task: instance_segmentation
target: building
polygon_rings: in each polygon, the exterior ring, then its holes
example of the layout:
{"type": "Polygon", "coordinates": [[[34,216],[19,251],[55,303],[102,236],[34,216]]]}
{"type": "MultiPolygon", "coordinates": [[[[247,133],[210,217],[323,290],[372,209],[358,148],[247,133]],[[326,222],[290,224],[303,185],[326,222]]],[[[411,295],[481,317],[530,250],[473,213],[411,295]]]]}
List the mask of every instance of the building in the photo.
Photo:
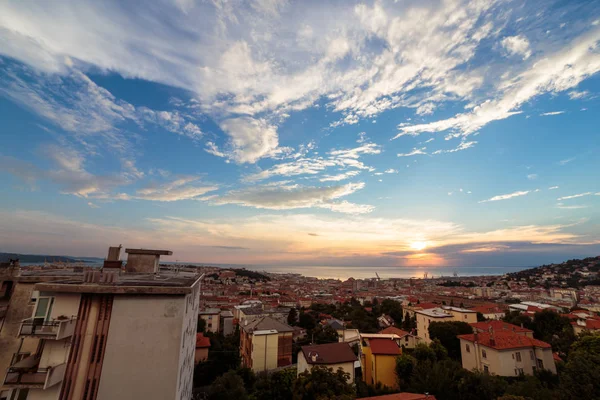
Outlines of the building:
{"type": "Polygon", "coordinates": [[[396,393],[385,395],[371,397],[359,398],[362,400],[436,400],[435,396],[427,394],[420,394],[405,392],[396,393]]]}
{"type": "Polygon", "coordinates": [[[396,334],[361,334],[360,347],[360,358],[362,370],[362,380],[369,385],[376,385],[378,382],[391,388],[398,388],[397,376],[395,372],[396,358],[403,353],[399,343],[400,339],[396,334]]]}
{"type": "Polygon", "coordinates": [[[399,344],[400,342],[401,347],[406,348],[413,349],[421,340],[419,337],[410,333],[400,329],[392,326],[384,329],[377,333],[384,334],[396,334],[400,339],[399,344]]]}
{"type": "Polygon", "coordinates": [[[264,317],[250,322],[245,321],[240,327],[240,353],[242,361],[242,365],[251,369],[256,372],[268,371],[280,367],[287,366],[292,364],[292,349],[294,328],[286,324],[280,322],[270,317],[264,317]]]}
{"type": "Polygon", "coordinates": [[[524,327],[511,324],[501,321],[493,320],[491,321],[486,321],[473,323],[469,324],[473,327],[473,331],[479,333],[485,333],[491,330],[498,332],[508,331],[532,338],[533,338],[533,331],[524,327]]]}
{"type": "Polygon", "coordinates": [[[103,268],[64,279],[35,283],[34,292],[38,293],[32,312],[21,322],[18,335],[22,339],[13,354],[5,376],[3,389],[11,389],[8,398],[29,399],[105,400],[118,398],[169,399],[187,399],[191,397],[201,276],[193,270],[176,272],[159,268],[159,256],[172,252],[159,250],[126,249],[130,258],[123,270],[119,261],[111,258],[112,249],[103,268]],[[36,339],[38,345],[34,348],[30,347],[36,339]]]}
{"type": "Polygon", "coordinates": [[[417,335],[424,340],[426,344],[433,342],[429,336],[429,324],[432,322],[441,322],[460,321],[468,323],[472,323],[477,322],[476,311],[455,307],[446,306],[442,307],[439,307],[421,310],[415,310],[417,325],[417,335]]]}
{"type": "Polygon", "coordinates": [[[345,372],[350,374],[349,382],[352,383],[355,381],[355,362],[358,360],[351,348],[347,343],[340,342],[338,343],[332,343],[317,345],[303,346],[298,354],[297,374],[300,374],[308,370],[309,371],[315,366],[323,366],[330,368],[336,371],[340,368],[345,372]]]}
{"type": "Polygon", "coordinates": [[[488,305],[483,305],[471,308],[474,311],[482,314],[485,319],[490,320],[501,320],[505,315],[505,313],[499,306],[492,304],[488,305]]]}
{"type": "Polygon", "coordinates": [[[198,317],[204,320],[206,324],[205,330],[208,332],[218,333],[220,329],[220,318],[221,310],[217,308],[208,308],[200,311],[199,310],[198,317]]]}
{"type": "Polygon", "coordinates": [[[196,338],[195,356],[194,359],[196,365],[201,362],[206,361],[208,358],[209,349],[211,345],[209,337],[205,337],[203,333],[197,333],[196,338]]]}
{"type": "Polygon", "coordinates": [[[547,343],[509,330],[505,331],[498,331],[490,330],[490,332],[459,335],[463,368],[470,370],[476,370],[501,376],[507,376],[532,375],[536,369],[545,369],[557,374],[551,346],[547,343]]]}
{"type": "Polygon", "coordinates": [[[222,332],[222,334],[226,336],[230,335],[234,333],[233,317],[233,313],[231,311],[227,310],[223,310],[220,314],[219,325],[220,323],[220,332],[222,332]]]}

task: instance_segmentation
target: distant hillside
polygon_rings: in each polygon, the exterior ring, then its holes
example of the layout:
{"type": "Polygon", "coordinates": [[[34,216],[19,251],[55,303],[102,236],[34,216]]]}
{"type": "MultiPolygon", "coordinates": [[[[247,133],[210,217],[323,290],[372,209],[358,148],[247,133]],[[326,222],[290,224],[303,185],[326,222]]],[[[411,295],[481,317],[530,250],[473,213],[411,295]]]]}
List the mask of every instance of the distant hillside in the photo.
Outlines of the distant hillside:
{"type": "Polygon", "coordinates": [[[0,252],[0,262],[7,262],[11,259],[19,259],[20,263],[42,263],[46,261],[50,263],[53,262],[79,262],[83,261],[83,260],[65,256],[47,255],[34,255],[28,254],[6,253],[0,252]]]}

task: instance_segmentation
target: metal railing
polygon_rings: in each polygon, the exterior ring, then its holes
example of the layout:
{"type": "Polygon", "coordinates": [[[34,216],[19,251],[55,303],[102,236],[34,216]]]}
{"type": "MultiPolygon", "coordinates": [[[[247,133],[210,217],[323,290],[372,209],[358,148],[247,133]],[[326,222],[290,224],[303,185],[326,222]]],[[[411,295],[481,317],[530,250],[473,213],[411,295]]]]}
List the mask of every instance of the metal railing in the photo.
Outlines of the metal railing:
{"type": "Polygon", "coordinates": [[[34,367],[30,369],[15,367],[9,367],[4,380],[4,386],[21,387],[31,387],[46,389],[62,382],[66,369],[66,363],[55,366],[51,366],[44,368],[34,367]]]}
{"type": "Polygon", "coordinates": [[[74,331],[76,320],[75,318],[65,319],[57,320],[59,319],[50,320],[46,321],[39,318],[29,318],[22,321],[19,333],[20,336],[35,336],[59,340],[71,336],[74,331]]]}

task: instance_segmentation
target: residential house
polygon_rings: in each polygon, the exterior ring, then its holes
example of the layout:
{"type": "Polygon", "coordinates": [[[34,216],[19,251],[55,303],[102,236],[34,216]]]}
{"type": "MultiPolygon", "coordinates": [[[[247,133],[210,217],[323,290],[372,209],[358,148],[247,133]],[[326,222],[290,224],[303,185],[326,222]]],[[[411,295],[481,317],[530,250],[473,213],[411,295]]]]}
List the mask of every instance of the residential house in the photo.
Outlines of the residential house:
{"type": "Polygon", "coordinates": [[[473,323],[469,324],[473,327],[474,332],[483,333],[490,332],[488,331],[492,330],[496,332],[509,331],[514,332],[521,335],[533,338],[533,331],[522,326],[519,326],[507,323],[503,321],[492,320],[490,321],[486,321],[473,323]]]}
{"type": "Polygon", "coordinates": [[[36,283],[33,290],[39,292],[32,312],[20,325],[18,336],[23,339],[14,353],[4,379],[3,389],[10,389],[8,399],[37,399],[106,400],[120,398],[138,398],[157,400],[190,398],[192,394],[195,344],[201,277],[195,270],[160,270],[159,255],[171,255],[171,251],[136,249],[125,249],[129,256],[125,269],[121,268],[122,263],[109,257],[116,252],[112,248],[102,270],[86,271],[82,276],[36,283]],[[37,347],[33,349],[27,345],[28,339],[38,339],[37,347]]]}
{"type": "Polygon", "coordinates": [[[218,308],[207,308],[198,312],[198,317],[202,319],[206,322],[206,326],[205,330],[208,332],[218,333],[220,329],[220,318],[221,310],[218,308]]]}
{"type": "Polygon", "coordinates": [[[219,323],[219,329],[222,334],[226,336],[230,335],[234,333],[233,314],[231,311],[227,310],[223,310],[220,314],[219,323]]]}
{"type": "Polygon", "coordinates": [[[349,382],[352,383],[355,381],[355,362],[358,360],[351,348],[347,343],[340,342],[338,343],[333,343],[305,346],[302,347],[298,354],[297,374],[300,374],[308,370],[309,371],[315,366],[324,366],[330,368],[336,371],[340,368],[345,372],[350,374],[349,382]]]}
{"type": "Polygon", "coordinates": [[[429,324],[432,322],[441,322],[460,321],[468,323],[472,323],[477,322],[476,312],[468,309],[446,306],[421,310],[416,310],[415,312],[417,324],[417,335],[424,340],[426,344],[433,342],[429,336],[429,324]]]}
{"type": "Polygon", "coordinates": [[[487,305],[483,305],[470,308],[477,313],[481,313],[485,319],[490,320],[500,320],[505,316],[505,312],[498,305],[492,304],[487,305]]]}
{"type": "Polygon", "coordinates": [[[208,358],[209,349],[211,345],[209,337],[205,337],[203,333],[197,333],[196,338],[196,347],[194,360],[196,365],[201,362],[206,361],[208,358]]]}
{"type": "Polygon", "coordinates": [[[246,321],[240,327],[240,353],[242,361],[242,365],[251,369],[256,372],[268,371],[276,368],[292,364],[292,348],[294,328],[267,316],[250,322],[246,321]]]}
{"type": "Polygon", "coordinates": [[[395,372],[396,358],[403,353],[399,342],[400,338],[394,334],[360,334],[360,357],[363,381],[370,385],[375,385],[379,382],[383,385],[393,388],[398,388],[397,376],[395,372]]]}
{"type": "Polygon", "coordinates": [[[459,335],[463,368],[503,376],[532,375],[536,369],[546,369],[555,374],[556,368],[551,346],[547,343],[509,330],[503,331],[490,330],[489,332],[459,335]]]}
{"type": "Polygon", "coordinates": [[[395,322],[389,315],[383,314],[377,318],[379,328],[386,328],[394,325],[395,322]]]}
{"type": "Polygon", "coordinates": [[[393,334],[397,335],[400,339],[399,344],[402,346],[400,347],[412,349],[422,340],[419,337],[410,333],[393,326],[380,330],[379,334],[393,334]]]}

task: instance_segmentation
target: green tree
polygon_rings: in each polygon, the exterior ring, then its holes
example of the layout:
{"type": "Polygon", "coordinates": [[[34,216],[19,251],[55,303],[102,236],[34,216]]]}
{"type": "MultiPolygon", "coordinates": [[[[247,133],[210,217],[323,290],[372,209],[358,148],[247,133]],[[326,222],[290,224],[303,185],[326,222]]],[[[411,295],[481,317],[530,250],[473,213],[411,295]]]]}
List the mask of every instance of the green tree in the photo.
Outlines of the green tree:
{"type": "Polygon", "coordinates": [[[417,358],[407,354],[403,354],[396,358],[396,365],[395,370],[397,377],[398,382],[400,387],[403,388],[407,386],[411,379],[414,370],[417,364],[417,358]]]}
{"type": "Polygon", "coordinates": [[[568,353],[570,347],[576,339],[569,319],[560,315],[557,312],[549,310],[543,310],[543,311],[535,313],[533,320],[532,328],[534,332],[534,337],[551,344],[554,350],[563,353],[568,353]]]}
{"type": "Polygon", "coordinates": [[[583,336],[573,344],[566,363],[560,377],[560,391],[563,399],[600,399],[600,334],[583,336]]]}
{"type": "Polygon", "coordinates": [[[232,370],[226,373],[215,380],[208,390],[208,400],[220,400],[227,399],[244,400],[249,399],[244,385],[244,380],[232,370]]]}
{"type": "Polygon", "coordinates": [[[288,315],[287,319],[287,323],[292,326],[296,325],[298,321],[298,314],[296,308],[292,307],[289,312],[288,315]]]}
{"type": "Polygon", "coordinates": [[[301,312],[299,316],[298,326],[299,326],[307,330],[307,331],[311,330],[315,328],[316,324],[315,318],[308,312],[301,312]]]}
{"type": "Polygon", "coordinates": [[[349,400],[355,398],[355,389],[353,385],[349,384],[350,374],[343,371],[341,368],[334,372],[333,369],[321,366],[315,366],[310,371],[306,371],[299,375],[294,385],[293,392],[294,390],[293,400],[325,400],[329,399],[342,400],[349,400]]]}
{"type": "Polygon", "coordinates": [[[429,335],[431,339],[438,339],[441,343],[448,351],[448,356],[455,360],[460,360],[461,356],[460,345],[460,341],[457,337],[457,335],[473,333],[472,327],[467,323],[460,321],[451,321],[449,322],[432,322],[429,326],[429,335]]]}
{"type": "Polygon", "coordinates": [[[198,318],[197,327],[197,332],[202,333],[204,333],[206,329],[206,322],[204,319],[200,318],[198,318]]]}
{"type": "Polygon", "coordinates": [[[413,353],[414,358],[419,362],[428,361],[434,362],[437,361],[437,355],[434,349],[427,345],[428,344],[420,343],[415,346],[413,353]]]}
{"type": "Polygon", "coordinates": [[[477,312],[477,322],[481,322],[486,321],[486,319],[482,313],[481,312],[477,312]]]}
{"type": "Polygon", "coordinates": [[[403,310],[400,302],[389,299],[384,299],[381,303],[380,309],[381,313],[389,315],[394,320],[396,327],[401,327],[403,318],[403,310]]]}
{"type": "Polygon", "coordinates": [[[337,331],[328,325],[323,326],[319,324],[311,332],[311,339],[313,342],[315,344],[338,343],[338,335],[337,331]]]}
{"type": "Polygon", "coordinates": [[[257,380],[252,398],[256,400],[290,400],[293,396],[293,389],[296,378],[296,370],[291,368],[281,370],[270,374],[264,373],[259,375],[257,380]]]}

